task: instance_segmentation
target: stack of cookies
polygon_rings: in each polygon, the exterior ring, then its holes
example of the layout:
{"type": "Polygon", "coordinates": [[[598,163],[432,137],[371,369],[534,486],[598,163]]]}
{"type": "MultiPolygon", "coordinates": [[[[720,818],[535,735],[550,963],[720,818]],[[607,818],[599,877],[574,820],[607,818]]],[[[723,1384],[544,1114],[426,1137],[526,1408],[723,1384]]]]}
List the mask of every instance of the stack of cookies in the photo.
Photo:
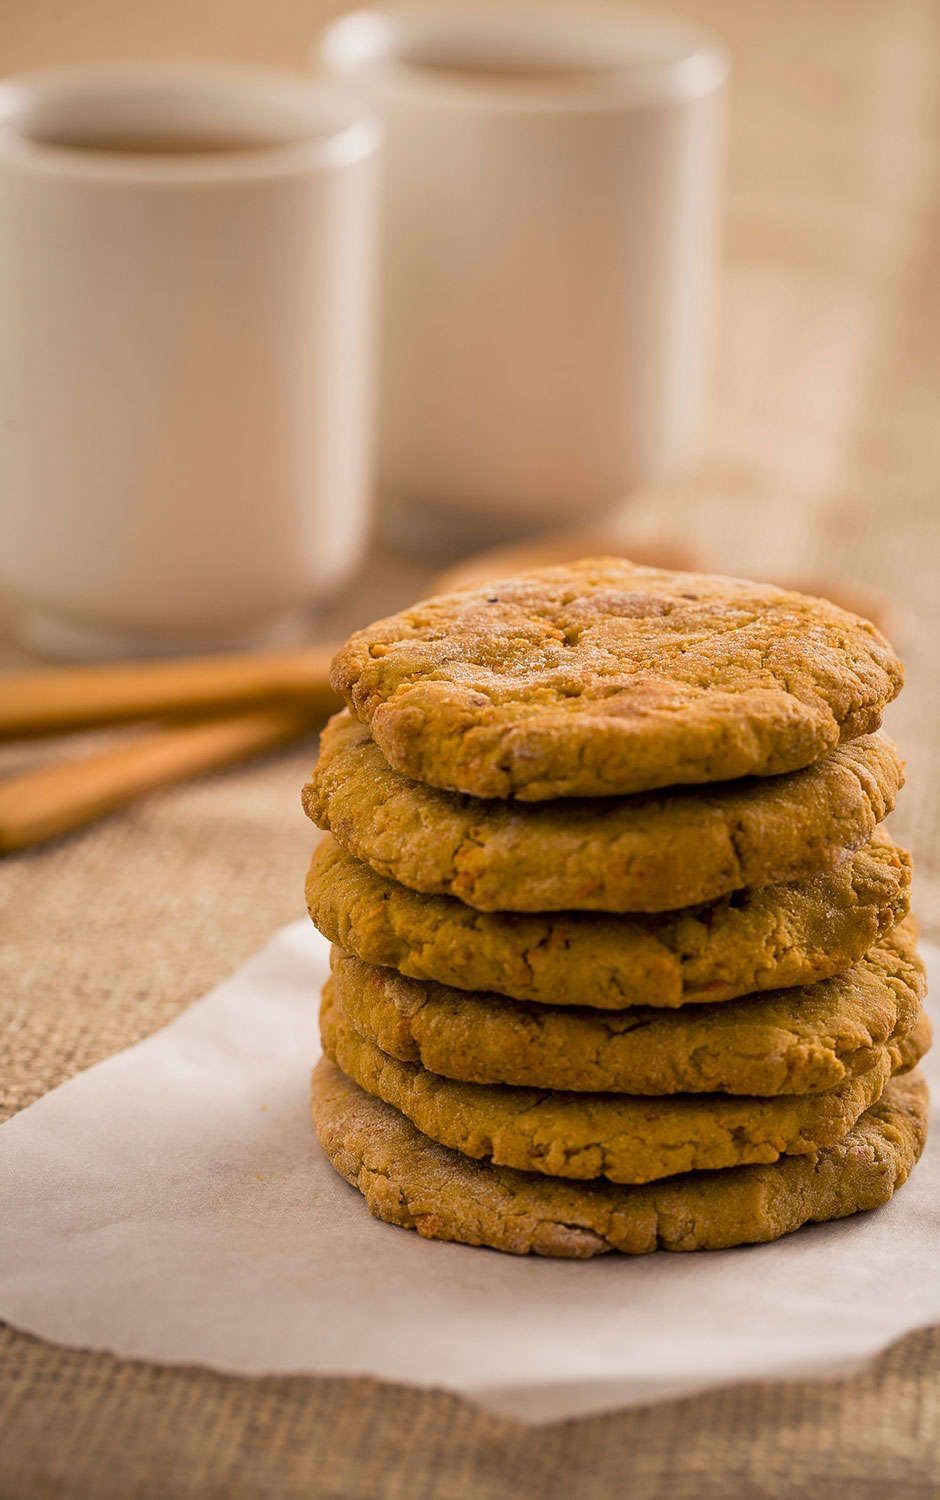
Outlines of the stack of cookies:
{"type": "Polygon", "coordinates": [[[763,1240],[884,1203],[907,1177],[923,1145],[927,1097],[915,1066],[930,1042],[921,1006],[925,985],[908,908],[910,861],[881,825],[902,783],[902,761],[878,726],[903,677],[895,654],[873,626],[825,601],[742,581],[637,567],[603,558],[438,597],[355,634],[335,659],[333,681],[349,708],[330,721],[303,805],[330,837],[318,845],[306,884],[311,917],[335,946],[320,1015],[324,1055],[314,1074],[314,1123],[328,1157],[380,1217],[432,1237],[555,1256],[716,1248],[763,1240]]]}

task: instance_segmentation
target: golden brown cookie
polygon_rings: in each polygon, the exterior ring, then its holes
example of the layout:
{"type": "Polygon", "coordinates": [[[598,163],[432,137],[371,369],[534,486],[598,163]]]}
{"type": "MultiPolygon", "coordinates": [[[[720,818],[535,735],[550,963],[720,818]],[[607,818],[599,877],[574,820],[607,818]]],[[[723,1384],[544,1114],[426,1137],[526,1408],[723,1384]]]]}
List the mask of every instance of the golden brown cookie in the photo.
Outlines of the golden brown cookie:
{"type": "Polygon", "coordinates": [[[330,940],[370,964],[388,966],[414,978],[435,980],[459,989],[493,991],[525,1001],[615,1009],[644,1004],[665,1007],[726,1000],[741,994],[822,980],[847,968],[907,913],[911,860],[881,827],[871,841],[835,869],[796,883],[755,888],[676,913],[640,916],[567,912],[546,914],[482,913],[449,896],[423,896],[377,873],[327,837],[316,848],[306,880],[307,905],[313,921],[330,940]]]}
{"type": "Polygon", "coordinates": [[[881,733],[840,746],[816,765],[789,775],[688,791],[679,789],[631,798],[565,800],[524,808],[510,802],[473,800],[410,781],[389,766],[363,726],[345,712],[331,719],[321,738],[320,757],[303,795],[305,811],[347,850],[385,876],[422,893],[454,896],[479,910],[539,912],[569,910],[654,912],[692,906],[743,888],[803,879],[835,866],[867,840],[893,806],[904,770],[896,749],[881,733]]]}
{"type": "MultiPolygon", "coordinates": [[[[519,1170],[580,1179],[604,1177],[616,1182],[640,1183],[684,1172],[775,1160],[781,1155],[806,1154],[838,1141],[881,1095],[894,1066],[888,1047],[877,1050],[869,1070],[822,1094],[772,1097],[676,1095],[658,1098],[604,1094],[551,1093],[544,1090],[455,1082],[393,1058],[360,1036],[348,1021],[329,981],[321,1002],[320,1029],[324,1052],[359,1086],[404,1113],[423,1134],[470,1157],[487,1159],[519,1170]]],[[[903,1066],[912,1067],[930,1040],[916,1028],[898,1046],[903,1066]]]]}
{"type": "Polygon", "coordinates": [[[902,668],[886,639],[868,622],[821,599],[736,579],[634,566],[622,558],[599,558],[537,571],[429,599],[354,634],[334,660],[331,683],[371,732],[390,764],[413,779],[480,797],[515,797],[531,801],[576,795],[621,795],[667,786],[781,774],[812,764],[841,742],[874,730],[902,683],[902,668]]]}
{"type": "Polygon", "coordinates": [[[898,1067],[897,1044],[915,1027],[926,986],[924,967],[916,952],[913,924],[908,922],[842,975],[818,983],[725,1003],[664,1012],[642,1007],[616,1013],[522,1004],[498,995],[464,991],[406,978],[391,969],[374,967],[334,947],[332,958],[333,985],[345,1018],[360,1035],[390,1056],[446,1078],[478,1084],[502,1084],[543,1089],[649,1095],[713,1092],[759,1096],[823,1092],[869,1070],[887,1045],[898,1067]]]}
{"type": "Polygon", "coordinates": [[[424,1138],[399,1112],[362,1091],[324,1058],[313,1072],[313,1116],[318,1138],[334,1168],[362,1193],[373,1216],[435,1239],[489,1247],[508,1252],[583,1259],[612,1251],[638,1255],[656,1250],[687,1251],[773,1241],[807,1223],[834,1220],[883,1205],[906,1180],[923,1149],[927,1120],[927,1090],[919,1073],[891,1080],[881,1098],[840,1141],[811,1155],[783,1157],[773,1165],[754,1165],[674,1178],[644,1186],[617,1186],[604,1182],[577,1183],[519,1172],[470,1159],[424,1138]]]}

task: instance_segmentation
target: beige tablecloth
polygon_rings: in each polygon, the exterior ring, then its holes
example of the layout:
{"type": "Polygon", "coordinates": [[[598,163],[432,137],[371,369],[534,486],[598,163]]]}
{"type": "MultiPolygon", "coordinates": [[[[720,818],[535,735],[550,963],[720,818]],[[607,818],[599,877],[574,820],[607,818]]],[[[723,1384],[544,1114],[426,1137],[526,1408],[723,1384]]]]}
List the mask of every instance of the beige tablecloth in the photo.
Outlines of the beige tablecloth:
{"type": "MultiPolygon", "coordinates": [[[[926,0],[793,0],[787,5],[697,0],[677,7],[725,35],[735,59],[725,280],[714,398],[699,459],[682,477],[632,501],[625,522],[635,533],[679,533],[716,567],[789,579],[816,578],[879,591],[888,600],[890,629],[908,663],[908,685],[889,722],[908,755],[909,779],[894,826],[918,858],[918,906],[927,928],[940,936],[940,693],[936,684],[940,636],[940,412],[940,281],[937,258],[940,9],[926,0]]],[[[292,1379],[250,1382],[54,1349],[5,1329],[0,1334],[0,1500],[187,1496],[501,1500],[505,1497],[692,1497],[935,1494],[940,1451],[940,1334],[918,1334],[850,1382],[735,1389],[669,1405],[531,1432],[483,1415],[452,1397],[360,1382],[292,1379]]],[[[296,797],[315,746],[168,793],[63,844],[7,861],[1,869],[0,1112],[12,1113],[78,1070],[152,1031],[244,958],[275,926],[297,914],[310,835],[296,797]]],[[[5,8],[0,54],[4,69],[90,56],[214,54],[299,65],[323,3],[186,0],[151,7],[142,0],[35,0],[5,8]]],[[[426,576],[421,567],[381,557],[324,628],[339,628],[419,593],[426,576]]],[[[24,745],[4,754],[10,768],[51,752],[24,745]]]]}

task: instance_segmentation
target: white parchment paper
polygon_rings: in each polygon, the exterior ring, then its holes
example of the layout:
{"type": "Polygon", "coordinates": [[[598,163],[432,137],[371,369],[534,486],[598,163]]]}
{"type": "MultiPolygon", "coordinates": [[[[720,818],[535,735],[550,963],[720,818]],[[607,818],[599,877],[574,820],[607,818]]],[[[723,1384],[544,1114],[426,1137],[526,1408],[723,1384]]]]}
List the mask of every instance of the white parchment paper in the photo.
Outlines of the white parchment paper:
{"type": "MultiPolygon", "coordinates": [[[[316,1052],[315,999],[327,967],[327,946],[306,920],[285,928],[243,968],[157,1035],[76,1077],[0,1127],[0,1318],[46,1339],[152,1361],[195,1363],[238,1374],[297,1373],[358,1374],[454,1390],[503,1415],[538,1422],[655,1401],[730,1381],[844,1373],[914,1327],[940,1321],[940,1155],[938,1140],[903,1191],[882,1210],[841,1223],[809,1228],[771,1246],[713,1253],[555,1262],[430,1242],[372,1219],[359,1195],[333,1173],[319,1151],[308,1117],[308,1078],[316,1052]]],[[[936,1098],[940,1098],[940,1068],[928,1058],[936,1098]]]]}

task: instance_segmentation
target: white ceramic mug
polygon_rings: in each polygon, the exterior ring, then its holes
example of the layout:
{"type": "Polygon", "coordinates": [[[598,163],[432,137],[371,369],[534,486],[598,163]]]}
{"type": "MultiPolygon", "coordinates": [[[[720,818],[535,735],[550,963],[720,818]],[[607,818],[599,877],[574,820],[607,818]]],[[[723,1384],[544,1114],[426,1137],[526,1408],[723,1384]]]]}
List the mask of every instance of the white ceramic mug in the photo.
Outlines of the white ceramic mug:
{"type": "Polygon", "coordinates": [[[274,638],[302,610],[336,587],[361,556],[369,496],[371,304],[378,124],[348,96],[274,73],[228,68],[160,67],[64,70],[13,79],[0,90],[0,584],[15,595],[23,636],[42,650],[76,656],[197,647],[274,638]]]}
{"type": "Polygon", "coordinates": [[[714,270],[725,56],[706,36],[675,20],[604,3],[443,5],[423,0],[416,4],[354,12],[331,24],[319,45],[319,65],[379,110],[386,124],[379,483],[385,505],[406,541],[432,537],[451,548],[602,513],[676,460],[693,430],[702,391],[714,270]]]}

